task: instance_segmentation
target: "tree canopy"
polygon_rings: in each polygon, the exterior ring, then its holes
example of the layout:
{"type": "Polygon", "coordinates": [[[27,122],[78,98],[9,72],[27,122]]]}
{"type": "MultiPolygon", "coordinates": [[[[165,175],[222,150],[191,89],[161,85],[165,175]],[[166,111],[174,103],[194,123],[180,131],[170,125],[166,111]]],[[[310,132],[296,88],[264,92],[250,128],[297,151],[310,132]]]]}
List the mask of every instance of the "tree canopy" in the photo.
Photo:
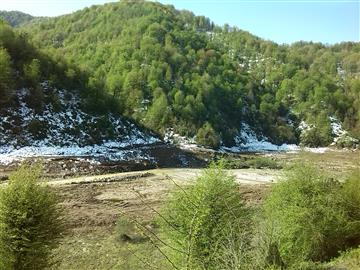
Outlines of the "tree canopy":
{"type": "Polygon", "coordinates": [[[301,139],[297,127],[302,120],[321,129],[323,135],[314,139],[317,145],[327,145],[332,134],[325,134],[330,127],[329,117],[336,117],[355,137],[360,135],[360,98],[359,93],[360,43],[349,42],[328,46],[320,43],[300,42],[289,45],[280,45],[254,36],[249,33],[227,25],[218,27],[206,17],[196,16],[188,11],[178,11],[172,6],[142,1],[122,1],[99,6],[93,6],[64,16],[34,20],[21,27],[21,31],[27,32],[33,43],[53,59],[64,59],[75,68],[64,68],[68,77],[76,78],[78,72],[88,75],[81,78],[84,82],[83,88],[88,104],[93,104],[92,108],[112,109],[162,134],[170,126],[178,133],[191,137],[199,135],[199,143],[216,147],[222,144],[230,146],[234,143],[234,138],[238,133],[242,122],[246,122],[255,130],[276,143],[297,143],[301,139]],[[211,143],[203,139],[211,136],[211,143]]]}

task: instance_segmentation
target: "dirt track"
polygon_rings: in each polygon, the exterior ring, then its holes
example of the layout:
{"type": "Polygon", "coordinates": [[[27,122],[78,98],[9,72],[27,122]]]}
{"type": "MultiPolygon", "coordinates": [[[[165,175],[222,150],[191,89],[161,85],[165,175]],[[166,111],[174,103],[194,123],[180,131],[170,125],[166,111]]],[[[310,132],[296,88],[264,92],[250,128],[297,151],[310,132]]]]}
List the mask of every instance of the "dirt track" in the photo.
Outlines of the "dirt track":
{"type": "MultiPolygon", "coordinates": [[[[120,182],[132,180],[134,181],[145,178],[153,181],[154,177],[158,180],[163,180],[162,178],[170,177],[172,179],[181,183],[185,183],[193,180],[201,173],[201,169],[185,168],[175,169],[156,169],[138,172],[127,172],[110,174],[91,176],[85,176],[73,178],[61,179],[55,179],[48,182],[48,184],[58,186],[56,185],[79,184],[86,184],[108,182],[120,182]]],[[[258,184],[275,182],[279,175],[279,171],[274,170],[254,169],[237,169],[233,170],[228,170],[228,172],[234,175],[238,183],[247,184],[258,184]]]]}

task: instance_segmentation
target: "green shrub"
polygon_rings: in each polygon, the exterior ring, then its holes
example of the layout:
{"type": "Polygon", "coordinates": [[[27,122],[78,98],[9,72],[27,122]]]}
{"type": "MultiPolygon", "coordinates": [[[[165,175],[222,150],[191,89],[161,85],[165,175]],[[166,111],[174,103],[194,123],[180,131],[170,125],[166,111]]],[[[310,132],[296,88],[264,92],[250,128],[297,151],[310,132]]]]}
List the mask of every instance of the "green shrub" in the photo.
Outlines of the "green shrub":
{"type": "Polygon", "coordinates": [[[272,169],[279,169],[283,168],[282,164],[277,160],[269,157],[249,157],[251,158],[247,158],[227,159],[225,162],[225,168],[228,169],[235,169],[254,168],[261,169],[265,168],[272,169]]]}
{"type": "Polygon", "coordinates": [[[356,270],[360,269],[360,245],[359,247],[355,249],[347,250],[348,251],[342,253],[340,256],[329,263],[329,266],[335,266],[331,268],[330,267],[327,269],[339,269],[356,270]]]}
{"type": "Polygon", "coordinates": [[[308,261],[304,262],[297,263],[288,268],[290,270],[329,270],[328,268],[320,263],[308,261]]]}
{"type": "Polygon", "coordinates": [[[340,193],[340,197],[342,198],[342,206],[347,214],[348,219],[347,230],[350,232],[346,235],[344,235],[344,239],[348,241],[349,245],[354,246],[360,245],[360,169],[355,170],[357,171],[352,172],[343,185],[342,189],[340,193]]]}
{"type": "Polygon", "coordinates": [[[354,148],[358,147],[359,143],[359,140],[350,136],[346,134],[344,135],[343,135],[336,140],[336,146],[339,148],[354,148]]]}
{"type": "Polygon", "coordinates": [[[304,132],[303,132],[300,137],[301,144],[304,146],[313,147],[320,147],[329,145],[332,142],[331,129],[326,128],[322,128],[314,127],[304,132]]]}
{"type": "Polygon", "coordinates": [[[224,159],[224,165],[225,169],[243,169],[250,168],[249,164],[247,163],[247,159],[242,157],[234,159],[231,158],[227,159],[224,159]]]}
{"type": "Polygon", "coordinates": [[[196,135],[196,142],[201,145],[213,148],[215,149],[219,148],[220,144],[220,137],[216,131],[213,128],[211,124],[207,122],[199,129],[196,135]]]}
{"type": "Polygon", "coordinates": [[[47,129],[47,124],[45,121],[41,121],[36,119],[33,119],[28,125],[28,130],[34,138],[38,139],[42,139],[46,137],[47,129]]]}
{"type": "MultiPolygon", "coordinates": [[[[341,190],[341,183],[332,179],[310,166],[302,164],[294,167],[287,174],[284,180],[273,186],[271,193],[264,203],[264,219],[261,232],[262,236],[257,243],[262,252],[277,254],[276,260],[273,259],[263,262],[264,265],[269,264],[281,264],[291,267],[305,261],[325,261],[336,256],[339,252],[348,248],[354,245],[353,239],[355,235],[356,230],[360,231],[359,220],[356,222],[349,216],[350,211],[346,209],[345,204],[341,190]]],[[[346,199],[347,204],[357,203],[358,197],[354,196],[356,199],[346,199]]],[[[351,188],[344,188],[344,192],[351,188]]]]}
{"type": "Polygon", "coordinates": [[[242,269],[241,266],[247,258],[246,250],[249,246],[249,237],[248,233],[249,225],[249,214],[238,191],[237,185],[233,176],[227,174],[223,169],[222,165],[217,166],[212,165],[209,169],[205,170],[201,176],[197,179],[196,184],[185,190],[180,190],[173,194],[164,212],[164,219],[161,219],[161,224],[162,232],[173,248],[169,249],[170,257],[177,264],[180,269],[186,268],[187,269],[242,269]]]}
{"type": "Polygon", "coordinates": [[[61,210],[58,206],[56,196],[48,188],[39,184],[38,180],[41,174],[40,167],[31,168],[27,166],[24,166],[10,176],[9,184],[2,189],[0,195],[0,269],[46,269],[49,265],[49,256],[52,250],[57,244],[63,228],[61,216],[61,210]]]}

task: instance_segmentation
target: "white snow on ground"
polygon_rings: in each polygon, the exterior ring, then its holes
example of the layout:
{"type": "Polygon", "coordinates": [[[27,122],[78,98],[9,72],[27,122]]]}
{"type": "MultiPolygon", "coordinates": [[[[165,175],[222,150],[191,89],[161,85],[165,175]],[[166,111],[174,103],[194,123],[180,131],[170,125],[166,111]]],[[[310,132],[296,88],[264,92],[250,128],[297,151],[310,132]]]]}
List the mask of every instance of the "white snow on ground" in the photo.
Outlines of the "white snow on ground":
{"type": "Polygon", "coordinates": [[[59,156],[64,157],[88,157],[94,159],[101,158],[105,158],[110,161],[121,160],[139,160],[148,159],[148,160],[153,159],[148,156],[138,149],[130,149],[109,148],[103,145],[92,145],[81,147],[75,145],[73,146],[66,146],[62,147],[50,146],[44,146],[40,147],[32,146],[28,146],[22,147],[18,149],[10,148],[1,148],[0,157],[0,164],[6,165],[11,163],[15,161],[20,161],[30,157],[55,157],[59,156]]]}
{"type": "Polygon", "coordinates": [[[331,127],[332,131],[333,136],[334,134],[334,139],[333,144],[337,144],[335,143],[343,136],[349,135],[348,134],[348,132],[343,129],[341,123],[334,117],[329,117],[331,127]]]}
{"type": "Polygon", "coordinates": [[[249,125],[243,122],[240,129],[240,134],[235,138],[236,146],[230,147],[221,146],[221,151],[238,152],[255,152],[278,151],[294,151],[300,148],[296,145],[292,145],[284,144],[279,146],[272,143],[268,141],[266,137],[261,137],[257,136],[255,132],[251,129],[249,125]]]}
{"type": "Polygon", "coordinates": [[[139,146],[153,144],[161,140],[141,131],[132,123],[109,114],[101,117],[88,114],[82,111],[80,107],[80,97],[72,92],[72,94],[63,90],[59,90],[49,87],[45,81],[42,85],[45,92],[49,95],[54,92],[58,95],[61,106],[61,110],[56,110],[51,103],[45,105],[43,113],[37,114],[33,109],[29,107],[25,101],[26,97],[30,92],[26,89],[21,89],[17,94],[19,104],[19,108],[13,108],[6,111],[5,116],[0,116],[0,164],[6,164],[29,157],[48,156],[61,156],[84,157],[103,158],[109,160],[128,160],[151,159],[151,158],[138,149],[134,149],[134,146],[139,146]],[[35,136],[29,130],[29,125],[34,122],[41,123],[46,125],[45,132],[46,134],[39,137],[35,136]],[[114,134],[110,140],[107,139],[106,130],[100,123],[109,123],[110,127],[114,134]],[[100,131],[94,135],[95,128],[100,131]],[[94,137],[99,136],[95,142],[94,137]]]}
{"type": "MultiPolygon", "coordinates": [[[[333,138],[333,143],[332,141],[331,145],[337,145],[338,141],[344,139],[355,144],[355,145],[358,144],[358,140],[350,136],[348,132],[345,130],[343,128],[340,121],[335,117],[334,116],[330,116],[329,118],[331,130],[333,138]]],[[[302,133],[310,130],[315,127],[313,124],[309,124],[304,121],[301,121],[298,128],[300,129],[302,133]]],[[[322,149],[328,149],[326,148],[303,148],[306,149],[311,149],[308,151],[317,152],[321,152],[325,151],[322,149]]]]}
{"type": "Polygon", "coordinates": [[[195,141],[195,137],[193,138],[189,138],[185,136],[182,136],[174,132],[175,131],[171,128],[168,128],[165,133],[164,140],[165,142],[179,146],[181,149],[190,150],[199,148],[195,141]]]}
{"type": "MultiPolygon", "coordinates": [[[[150,145],[161,141],[159,139],[141,131],[135,125],[127,121],[109,114],[101,117],[88,114],[82,111],[79,104],[80,98],[75,94],[49,87],[45,81],[42,85],[47,95],[57,93],[62,109],[56,110],[51,103],[45,105],[44,113],[38,114],[26,104],[26,97],[30,92],[26,89],[21,89],[17,94],[19,106],[15,109],[8,109],[4,115],[0,117],[0,164],[7,164],[30,157],[51,157],[56,156],[83,157],[95,159],[118,160],[130,160],[153,159],[143,152],[139,146],[150,145]],[[46,124],[46,134],[38,138],[29,132],[29,124],[35,121],[46,124]],[[110,128],[114,133],[110,140],[106,132],[94,141],[92,133],[94,129],[107,130],[100,123],[110,123],[110,128]]],[[[236,145],[232,147],[221,146],[220,151],[237,153],[244,152],[256,152],[279,151],[296,152],[302,150],[318,153],[322,153],[331,150],[327,147],[319,148],[303,148],[297,145],[276,145],[269,142],[267,138],[256,134],[247,123],[242,123],[239,134],[235,139],[236,145]]],[[[168,129],[164,138],[165,142],[177,145],[183,149],[189,150],[204,149],[196,144],[195,138],[188,138],[175,133],[173,129],[168,129]]],[[[331,125],[335,144],[338,138],[348,135],[336,118],[330,117],[331,125]]],[[[305,131],[312,127],[303,121],[298,128],[305,131]]],[[[211,151],[215,150],[205,149],[211,151]]]]}
{"type": "MultiPolygon", "coordinates": [[[[241,126],[240,133],[235,139],[236,146],[231,147],[221,146],[219,150],[223,152],[241,153],[244,152],[273,152],[277,151],[284,152],[295,153],[299,151],[306,151],[316,153],[323,153],[332,149],[325,147],[315,148],[305,147],[301,147],[298,145],[292,144],[288,144],[276,145],[268,141],[266,137],[259,136],[252,130],[248,124],[242,122],[241,126]]],[[[206,148],[198,146],[195,142],[195,138],[190,139],[184,136],[175,133],[172,129],[168,129],[165,135],[164,140],[166,142],[174,144],[185,150],[203,150],[206,148]]],[[[209,149],[205,149],[209,151],[213,151],[215,150],[209,149]]]]}

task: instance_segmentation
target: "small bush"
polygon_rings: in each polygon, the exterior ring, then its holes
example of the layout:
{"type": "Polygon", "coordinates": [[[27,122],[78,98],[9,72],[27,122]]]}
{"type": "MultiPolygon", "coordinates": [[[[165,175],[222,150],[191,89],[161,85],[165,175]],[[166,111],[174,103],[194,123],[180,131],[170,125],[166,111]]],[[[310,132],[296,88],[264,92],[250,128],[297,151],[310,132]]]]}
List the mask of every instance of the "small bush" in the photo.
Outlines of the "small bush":
{"type": "Polygon", "coordinates": [[[275,159],[274,159],[267,157],[252,157],[250,158],[230,159],[226,160],[225,164],[225,168],[228,169],[235,169],[254,168],[261,169],[265,168],[272,169],[280,169],[283,167],[281,163],[275,159]]]}
{"type": "Polygon", "coordinates": [[[350,175],[346,180],[343,185],[342,189],[340,193],[340,197],[342,198],[342,203],[341,205],[344,209],[347,215],[348,219],[347,229],[349,233],[346,235],[344,235],[344,239],[348,242],[349,246],[355,246],[360,245],[360,169],[358,169],[350,174],[350,175]]]}
{"type": "Polygon", "coordinates": [[[330,268],[330,267],[327,269],[339,269],[356,270],[360,269],[360,245],[359,247],[355,249],[347,250],[348,251],[342,253],[340,256],[329,263],[329,266],[335,266],[330,268]]]}
{"type": "Polygon", "coordinates": [[[162,231],[166,238],[174,249],[169,249],[171,259],[177,264],[179,269],[219,269],[239,269],[246,259],[246,251],[249,246],[249,214],[243,203],[233,176],[227,174],[223,169],[222,165],[217,166],[213,165],[198,178],[195,185],[185,190],[180,190],[173,194],[164,212],[165,219],[160,219],[162,231]]]}
{"type": "Polygon", "coordinates": [[[303,146],[314,147],[320,147],[327,146],[333,141],[331,128],[328,126],[319,127],[315,126],[303,132],[300,137],[300,141],[303,146]]]}
{"type": "Polygon", "coordinates": [[[216,149],[219,148],[220,144],[220,137],[218,133],[214,130],[210,123],[207,122],[199,129],[196,135],[196,142],[201,145],[212,148],[216,149]]]}
{"type": "Polygon", "coordinates": [[[28,125],[28,130],[35,139],[42,139],[46,137],[47,131],[47,124],[46,122],[35,119],[33,119],[28,125]]]}
{"type": "Polygon", "coordinates": [[[9,184],[1,190],[0,197],[0,269],[46,269],[49,265],[49,257],[52,249],[57,246],[58,240],[63,229],[61,215],[61,211],[57,204],[57,200],[54,194],[47,187],[43,186],[38,183],[41,173],[40,167],[31,168],[27,166],[24,166],[10,176],[9,184]]]}
{"type": "Polygon", "coordinates": [[[224,165],[225,169],[243,169],[250,168],[250,166],[247,162],[247,159],[245,158],[239,157],[241,158],[231,159],[224,159],[224,165]]]}
{"type": "MultiPolygon", "coordinates": [[[[354,237],[358,237],[355,230],[360,231],[360,220],[356,220],[349,215],[352,210],[348,210],[344,205],[357,205],[358,201],[357,190],[353,194],[353,198],[343,199],[341,184],[308,165],[298,165],[288,172],[284,180],[274,186],[269,196],[265,201],[263,209],[265,218],[262,225],[262,239],[257,243],[264,252],[277,254],[277,258],[262,262],[265,264],[277,264],[291,267],[305,261],[325,261],[336,256],[339,252],[355,245],[354,237]]],[[[352,190],[352,188],[343,188],[344,192],[352,190]]]]}
{"type": "Polygon", "coordinates": [[[359,144],[359,140],[348,135],[344,135],[340,137],[336,140],[336,146],[339,148],[357,148],[359,144]]]}

